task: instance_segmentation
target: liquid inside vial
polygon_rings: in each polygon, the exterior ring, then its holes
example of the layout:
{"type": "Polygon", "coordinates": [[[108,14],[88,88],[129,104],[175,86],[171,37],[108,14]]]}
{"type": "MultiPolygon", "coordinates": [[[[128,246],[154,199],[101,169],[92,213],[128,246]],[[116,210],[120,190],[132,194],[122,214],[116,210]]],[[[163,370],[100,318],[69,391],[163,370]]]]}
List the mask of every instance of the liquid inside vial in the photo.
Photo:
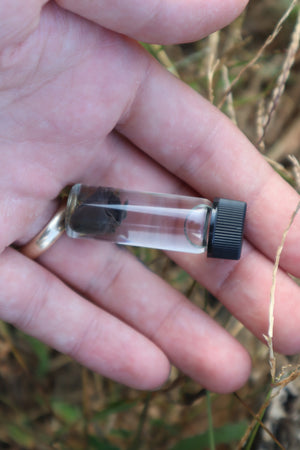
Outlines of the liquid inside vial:
{"type": "Polygon", "coordinates": [[[106,240],[125,245],[136,246],[194,253],[200,253],[205,251],[211,204],[208,200],[182,196],[129,191],[102,187],[97,188],[80,185],[76,185],[72,188],[69,198],[66,214],[66,229],[69,236],[77,238],[83,237],[106,240]]]}

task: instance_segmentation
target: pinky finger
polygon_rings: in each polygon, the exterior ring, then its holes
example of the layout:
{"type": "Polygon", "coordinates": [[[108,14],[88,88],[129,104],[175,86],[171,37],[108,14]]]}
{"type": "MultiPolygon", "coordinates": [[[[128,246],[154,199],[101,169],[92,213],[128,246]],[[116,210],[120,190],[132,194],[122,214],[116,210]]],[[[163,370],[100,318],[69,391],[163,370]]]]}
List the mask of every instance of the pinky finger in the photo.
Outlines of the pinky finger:
{"type": "Polygon", "coordinates": [[[0,318],[12,324],[56,349],[71,356],[84,365],[101,374],[129,386],[139,389],[155,389],[164,383],[168,377],[170,368],[168,360],[162,351],[154,344],[141,334],[117,318],[88,301],[70,289],[51,273],[36,263],[26,258],[13,249],[8,248],[0,257],[0,318]]]}

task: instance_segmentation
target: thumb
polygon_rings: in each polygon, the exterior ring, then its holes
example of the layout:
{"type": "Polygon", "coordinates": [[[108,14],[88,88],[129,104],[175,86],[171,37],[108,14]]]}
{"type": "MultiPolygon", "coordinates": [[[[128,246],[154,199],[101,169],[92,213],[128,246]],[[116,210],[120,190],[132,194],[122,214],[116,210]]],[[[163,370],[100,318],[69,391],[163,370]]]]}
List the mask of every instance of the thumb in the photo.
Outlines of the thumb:
{"type": "Polygon", "coordinates": [[[130,0],[126,1],[118,0],[99,0],[95,1],[85,0],[55,0],[60,6],[112,30],[142,41],[162,44],[194,41],[211,33],[227,25],[240,14],[246,5],[248,0],[192,0],[188,1],[184,0],[130,0]]]}

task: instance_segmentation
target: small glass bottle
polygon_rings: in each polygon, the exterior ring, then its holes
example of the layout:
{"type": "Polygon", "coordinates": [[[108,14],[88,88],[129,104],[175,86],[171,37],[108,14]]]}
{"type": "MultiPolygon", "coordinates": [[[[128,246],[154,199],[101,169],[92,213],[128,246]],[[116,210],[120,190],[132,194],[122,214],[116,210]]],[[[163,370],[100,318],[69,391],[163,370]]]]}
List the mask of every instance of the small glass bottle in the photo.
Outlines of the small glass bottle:
{"type": "Polygon", "coordinates": [[[246,206],[245,202],[223,199],[216,199],[213,203],[208,200],[194,197],[133,191],[103,187],[93,187],[76,184],[70,190],[66,210],[66,232],[70,238],[91,238],[109,241],[119,244],[193,253],[202,253],[206,251],[209,257],[228,259],[240,259],[246,206]]]}

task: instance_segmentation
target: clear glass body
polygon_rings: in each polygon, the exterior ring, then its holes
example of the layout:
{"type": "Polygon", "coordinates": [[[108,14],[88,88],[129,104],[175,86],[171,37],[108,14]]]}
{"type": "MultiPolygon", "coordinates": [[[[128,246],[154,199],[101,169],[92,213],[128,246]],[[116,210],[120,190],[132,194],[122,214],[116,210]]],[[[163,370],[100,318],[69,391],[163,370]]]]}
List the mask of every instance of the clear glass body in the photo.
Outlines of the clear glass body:
{"type": "Polygon", "coordinates": [[[199,198],[183,196],[130,191],[103,187],[91,187],[78,184],[71,188],[68,200],[66,212],[66,233],[73,238],[89,238],[105,240],[124,245],[136,246],[193,253],[201,253],[206,250],[208,229],[212,205],[209,200],[199,198]]]}

